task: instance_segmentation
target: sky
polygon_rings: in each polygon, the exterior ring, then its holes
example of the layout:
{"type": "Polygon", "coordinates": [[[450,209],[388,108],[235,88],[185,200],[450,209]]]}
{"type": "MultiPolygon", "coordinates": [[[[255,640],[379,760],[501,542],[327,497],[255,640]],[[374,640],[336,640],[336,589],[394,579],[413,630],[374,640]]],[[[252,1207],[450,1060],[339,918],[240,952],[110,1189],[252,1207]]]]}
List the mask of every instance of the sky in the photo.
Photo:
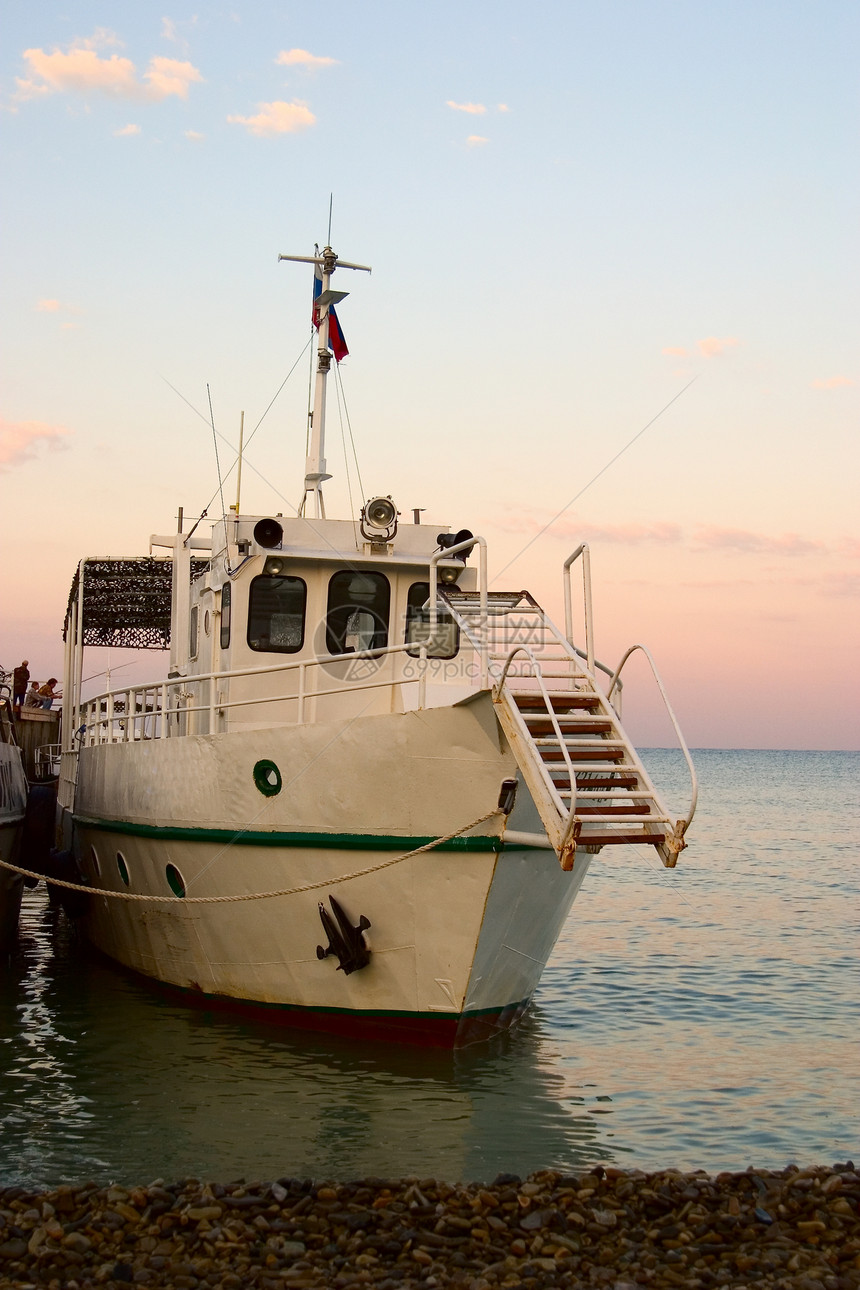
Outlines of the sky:
{"type": "MultiPolygon", "coordinates": [[[[343,259],[373,266],[372,275],[339,271],[333,285],[351,293],[338,310],[350,352],[329,392],[327,513],[345,518],[368,496],[391,493],[404,515],[485,535],[496,589],[526,588],[562,620],[562,562],[583,539],[592,551],[597,656],[613,667],[629,643],[649,646],[691,747],[847,749],[860,747],[858,688],[858,409],[860,397],[857,117],[860,11],[853,0],[743,2],[439,0],[423,7],[391,3],[169,5],[4,0],[0,92],[3,157],[0,664],[9,669],[27,656],[32,676],[62,675],[61,623],[76,562],[84,556],[147,554],[150,534],[172,532],[179,505],[189,517],[220,508],[209,398],[225,475],[246,413],[242,512],[291,514],[301,497],[308,384],[310,269],[277,260],[328,240],[343,259]],[[345,471],[352,437],[362,478],[345,471]]],[[[629,725],[644,743],[671,742],[642,655],[630,660],[629,725]]],[[[152,654],[116,679],[162,674],[162,658],[152,654]]],[[[124,665],[117,651],[91,667],[124,665]]]]}

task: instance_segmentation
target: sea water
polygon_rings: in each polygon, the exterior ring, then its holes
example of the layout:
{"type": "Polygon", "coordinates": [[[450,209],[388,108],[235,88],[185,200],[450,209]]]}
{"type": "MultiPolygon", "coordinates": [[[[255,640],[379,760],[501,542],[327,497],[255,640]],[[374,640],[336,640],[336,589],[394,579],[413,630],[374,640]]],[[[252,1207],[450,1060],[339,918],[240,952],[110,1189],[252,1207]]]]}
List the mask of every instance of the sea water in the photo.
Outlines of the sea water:
{"type": "MultiPolygon", "coordinates": [[[[694,754],[701,782],[699,809],[677,869],[665,871],[655,856],[632,848],[607,848],[595,859],[524,1023],[509,1038],[454,1054],[323,1038],[168,1003],[156,988],[88,952],[40,888],[25,895],[19,947],[3,967],[0,1003],[0,1184],[48,1186],[64,1182],[269,1179],[285,1175],[329,1179],[409,1175],[475,1181],[551,1167],[576,1173],[599,1161],[629,1167],[721,1170],[860,1159],[857,927],[860,753],[701,751],[694,754]]],[[[656,749],[645,757],[656,779],[682,804],[685,786],[678,754],[656,749]]]]}

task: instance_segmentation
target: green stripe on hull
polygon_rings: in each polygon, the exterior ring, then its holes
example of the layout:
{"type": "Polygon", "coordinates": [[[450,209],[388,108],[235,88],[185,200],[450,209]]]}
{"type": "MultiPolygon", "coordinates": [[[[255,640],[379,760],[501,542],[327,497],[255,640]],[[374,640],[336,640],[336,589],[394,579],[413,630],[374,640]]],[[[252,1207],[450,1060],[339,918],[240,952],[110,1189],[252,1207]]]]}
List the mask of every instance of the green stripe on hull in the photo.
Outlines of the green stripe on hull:
{"type": "MultiPolygon", "coordinates": [[[[433,836],[407,837],[385,835],[297,832],[267,832],[196,827],[159,826],[89,818],[77,815],[73,818],[78,827],[139,837],[186,841],[203,841],[219,843],[240,843],[249,845],[288,848],[320,848],[350,850],[400,850],[409,851],[434,841],[433,836]]],[[[455,837],[433,849],[451,851],[500,851],[505,847],[502,839],[493,836],[455,837]]]]}

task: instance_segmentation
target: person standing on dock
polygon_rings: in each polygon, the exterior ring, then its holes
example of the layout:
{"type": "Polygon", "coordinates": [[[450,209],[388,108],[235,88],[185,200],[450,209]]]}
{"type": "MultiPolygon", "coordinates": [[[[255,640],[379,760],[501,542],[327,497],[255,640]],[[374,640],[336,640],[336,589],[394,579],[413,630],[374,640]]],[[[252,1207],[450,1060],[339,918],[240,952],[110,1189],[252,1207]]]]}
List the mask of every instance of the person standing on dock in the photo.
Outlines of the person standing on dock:
{"type": "Polygon", "coordinates": [[[26,696],[27,686],[30,676],[28,665],[28,660],[24,659],[20,665],[13,670],[13,708],[16,714],[20,713],[26,696]]]}

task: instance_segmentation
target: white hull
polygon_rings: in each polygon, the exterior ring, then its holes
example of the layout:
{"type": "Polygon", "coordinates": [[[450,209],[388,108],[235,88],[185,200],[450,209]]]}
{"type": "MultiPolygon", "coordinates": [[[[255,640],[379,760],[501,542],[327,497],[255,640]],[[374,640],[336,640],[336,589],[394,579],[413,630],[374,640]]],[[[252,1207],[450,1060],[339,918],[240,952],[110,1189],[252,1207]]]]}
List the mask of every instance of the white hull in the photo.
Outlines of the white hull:
{"type": "MultiPolygon", "coordinates": [[[[328,724],[97,746],[81,751],[75,814],[78,859],[91,884],[118,892],[171,896],[165,869],[171,864],[181,875],[188,897],[245,896],[303,887],[293,894],[208,904],[180,898],[153,904],[91,896],[84,926],[96,946],[129,968],[203,998],[263,1005],[308,1026],[413,1035],[436,1043],[462,1042],[507,1024],[530,1000],[587,867],[587,856],[566,874],[552,850],[504,845],[499,815],[468,836],[393,864],[397,857],[494,809],[502,780],[516,775],[516,764],[495,717],[490,696],[486,693],[466,705],[328,724]],[[371,921],[364,938],[371,952],[368,966],[346,975],[333,956],[320,960],[316,947],[327,943],[318,908],[334,895],[355,926],[362,915],[371,921]],[[254,782],[253,767],[262,756],[277,764],[283,778],[282,792],[264,798],[254,782]],[[130,880],[125,886],[117,854],[130,880]]],[[[515,825],[528,824],[528,798],[523,789],[515,825]]]]}

